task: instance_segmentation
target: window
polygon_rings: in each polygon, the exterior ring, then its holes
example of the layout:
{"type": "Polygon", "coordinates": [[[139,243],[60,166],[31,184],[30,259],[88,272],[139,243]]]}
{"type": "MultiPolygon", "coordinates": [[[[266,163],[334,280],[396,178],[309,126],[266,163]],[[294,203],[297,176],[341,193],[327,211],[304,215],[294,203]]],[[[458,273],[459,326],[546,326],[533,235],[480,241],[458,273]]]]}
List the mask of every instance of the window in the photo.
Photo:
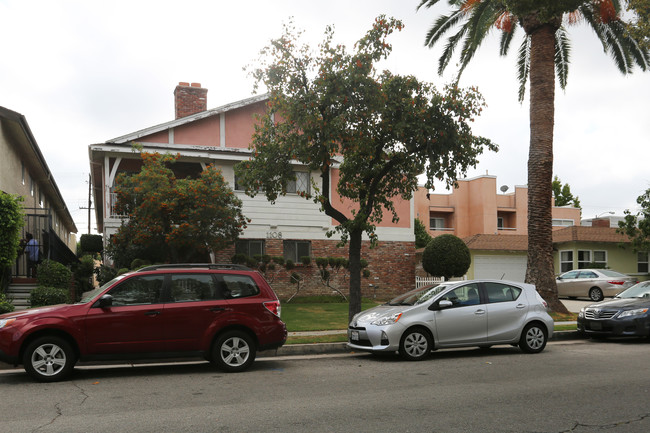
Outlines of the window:
{"type": "Polygon", "coordinates": [[[309,194],[310,190],[310,176],[309,172],[295,171],[292,173],[296,176],[296,180],[292,180],[287,183],[286,189],[287,193],[296,193],[303,192],[309,194]]]}
{"type": "Polygon", "coordinates": [[[112,297],[112,306],[119,306],[140,305],[151,304],[159,302],[160,294],[163,283],[164,275],[150,275],[148,276],[134,277],[127,280],[110,291],[109,293],[112,297]]]}
{"type": "Polygon", "coordinates": [[[574,271],[568,272],[562,276],[562,279],[577,279],[580,273],[581,272],[576,270],[574,271]]]}
{"type": "Polygon", "coordinates": [[[497,228],[499,229],[503,229],[504,227],[504,218],[502,217],[498,217],[497,220],[497,228]]]}
{"type": "Polygon", "coordinates": [[[236,242],[235,249],[236,254],[243,254],[253,258],[256,255],[265,255],[265,240],[249,239],[241,239],[236,242]]]}
{"type": "Polygon", "coordinates": [[[649,253],[645,252],[638,252],[637,255],[637,272],[642,273],[648,273],[649,271],[649,253]]]}
{"type": "Polygon", "coordinates": [[[431,217],[433,218],[430,218],[430,229],[433,230],[443,230],[445,227],[445,223],[444,218],[435,217],[431,217]]]}
{"type": "Polygon", "coordinates": [[[588,268],[590,263],[592,263],[591,255],[591,251],[583,250],[579,250],[578,253],[578,269],[581,269],[588,268]]]}
{"type": "Polygon", "coordinates": [[[560,271],[563,273],[569,271],[573,269],[573,251],[568,250],[566,251],[561,251],[560,254],[560,271]]]}
{"type": "Polygon", "coordinates": [[[582,269],[591,267],[595,263],[606,266],[607,264],[607,251],[603,250],[597,250],[593,251],[585,250],[578,250],[578,269],[582,269]]]}
{"type": "Polygon", "coordinates": [[[517,299],[523,291],[519,288],[508,285],[500,283],[491,283],[487,282],[485,286],[487,293],[489,303],[493,303],[513,301],[517,299]]]}
{"type": "Polygon", "coordinates": [[[30,195],[33,197],[35,193],[35,187],[33,178],[32,178],[30,174],[29,178],[30,186],[30,195]]]}
{"type": "Polygon", "coordinates": [[[590,271],[589,271],[581,271],[579,275],[579,278],[582,279],[596,279],[600,277],[594,272],[590,271]]]}
{"type": "Polygon", "coordinates": [[[600,264],[606,266],[607,264],[607,251],[602,250],[604,251],[593,251],[593,263],[600,264]]]}
{"type": "Polygon", "coordinates": [[[454,307],[468,306],[472,305],[476,305],[480,304],[480,300],[478,286],[477,284],[469,284],[464,286],[457,288],[447,293],[440,298],[440,300],[446,300],[451,301],[454,307]]]}
{"type": "Polygon", "coordinates": [[[574,224],[574,220],[568,219],[553,219],[552,222],[552,226],[559,227],[564,227],[573,226],[574,224]]]}
{"type": "Polygon", "coordinates": [[[21,179],[22,185],[25,185],[25,169],[24,162],[21,161],[21,179]]]}
{"type": "Polygon", "coordinates": [[[232,275],[224,274],[220,276],[222,279],[224,291],[224,297],[227,299],[231,299],[252,296],[254,296],[260,293],[259,288],[251,277],[244,275],[232,275]]]}
{"type": "Polygon", "coordinates": [[[300,263],[302,257],[307,256],[311,256],[311,241],[303,241],[285,240],[283,242],[284,256],[283,254],[285,260],[291,260],[295,263],[300,263]]]}
{"type": "Polygon", "coordinates": [[[190,275],[176,274],[171,276],[171,297],[173,302],[187,302],[209,300],[222,299],[221,293],[218,290],[214,278],[209,274],[196,274],[190,275]]]}

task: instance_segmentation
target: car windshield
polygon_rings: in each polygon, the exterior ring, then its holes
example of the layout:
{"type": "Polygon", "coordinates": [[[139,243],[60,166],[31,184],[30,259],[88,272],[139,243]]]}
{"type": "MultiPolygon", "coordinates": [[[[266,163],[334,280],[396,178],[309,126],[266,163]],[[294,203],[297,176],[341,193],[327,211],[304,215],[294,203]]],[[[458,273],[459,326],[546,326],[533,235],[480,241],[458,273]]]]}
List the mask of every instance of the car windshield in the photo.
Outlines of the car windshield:
{"type": "Polygon", "coordinates": [[[619,298],[650,298],[650,281],[646,281],[637,284],[633,286],[622,292],[615,297],[619,298]]]}
{"type": "Polygon", "coordinates": [[[88,292],[84,292],[82,295],[82,299],[76,304],[84,304],[89,302],[93,300],[98,294],[102,292],[114,283],[125,277],[125,275],[121,275],[106,283],[100,287],[88,292]]]}
{"type": "Polygon", "coordinates": [[[391,300],[386,304],[391,306],[402,305],[416,305],[421,304],[429,300],[450,286],[451,285],[443,283],[438,285],[428,286],[410,291],[391,300]]]}

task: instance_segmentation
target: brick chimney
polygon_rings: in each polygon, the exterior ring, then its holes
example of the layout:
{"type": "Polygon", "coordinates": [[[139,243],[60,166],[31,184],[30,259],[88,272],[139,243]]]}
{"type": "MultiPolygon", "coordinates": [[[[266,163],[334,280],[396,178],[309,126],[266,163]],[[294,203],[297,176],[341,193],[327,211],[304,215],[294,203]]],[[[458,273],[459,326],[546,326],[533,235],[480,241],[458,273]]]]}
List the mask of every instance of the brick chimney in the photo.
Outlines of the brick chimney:
{"type": "Polygon", "coordinates": [[[592,219],[592,227],[610,227],[610,221],[607,217],[607,219],[603,218],[594,218],[596,219],[592,219]]]}
{"type": "Polygon", "coordinates": [[[175,115],[177,119],[207,110],[207,89],[201,88],[201,83],[194,83],[180,82],[176,87],[174,92],[175,102],[175,115]]]}

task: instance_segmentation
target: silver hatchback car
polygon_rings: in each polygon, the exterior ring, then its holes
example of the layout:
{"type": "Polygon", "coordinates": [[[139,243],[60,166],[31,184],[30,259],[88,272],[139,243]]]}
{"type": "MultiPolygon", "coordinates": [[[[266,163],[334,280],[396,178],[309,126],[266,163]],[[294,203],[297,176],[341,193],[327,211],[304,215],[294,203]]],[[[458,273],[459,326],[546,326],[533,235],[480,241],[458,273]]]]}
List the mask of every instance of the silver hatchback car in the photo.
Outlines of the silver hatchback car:
{"type": "Polygon", "coordinates": [[[356,350],[376,352],[398,352],[406,360],[422,360],[434,349],[472,346],[487,347],[500,344],[518,345],[526,353],[538,353],[543,350],[554,329],[554,322],[547,312],[547,305],[531,284],[497,280],[474,280],[472,281],[447,282],[410,291],[386,303],[355,315],[348,328],[348,346],[356,350]]]}

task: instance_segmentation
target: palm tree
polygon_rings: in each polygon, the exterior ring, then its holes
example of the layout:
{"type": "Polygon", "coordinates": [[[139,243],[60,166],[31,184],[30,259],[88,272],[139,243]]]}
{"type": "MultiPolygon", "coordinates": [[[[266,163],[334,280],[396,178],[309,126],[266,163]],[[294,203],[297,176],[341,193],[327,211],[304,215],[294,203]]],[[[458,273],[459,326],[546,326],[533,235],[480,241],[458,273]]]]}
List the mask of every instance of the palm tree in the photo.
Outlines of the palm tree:
{"type": "MultiPolygon", "coordinates": [[[[519,28],[524,30],[524,38],[518,50],[519,101],[524,100],[526,82],[530,81],[530,141],[528,165],[528,256],[526,281],[535,284],[540,293],[554,311],[567,311],[558,299],[554,273],[552,249],[552,185],[555,76],[563,90],[566,86],[570,52],[570,46],[565,27],[584,22],[590,26],[623,74],[631,73],[635,64],[645,71],[650,65],[650,56],[647,49],[642,47],[625,30],[624,23],[620,20],[621,0],[448,0],[452,12],[438,18],[426,35],[426,45],[433,48],[442,36],[453,29],[459,29],[449,37],[439,60],[438,74],[442,74],[457,48],[461,43],[459,77],[491,30],[500,31],[500,55],[507,55],[515,34],[519,28]]],[[[437,4],[440,0],[422,0],[417,8],[429,8],[437,4]]]]}

